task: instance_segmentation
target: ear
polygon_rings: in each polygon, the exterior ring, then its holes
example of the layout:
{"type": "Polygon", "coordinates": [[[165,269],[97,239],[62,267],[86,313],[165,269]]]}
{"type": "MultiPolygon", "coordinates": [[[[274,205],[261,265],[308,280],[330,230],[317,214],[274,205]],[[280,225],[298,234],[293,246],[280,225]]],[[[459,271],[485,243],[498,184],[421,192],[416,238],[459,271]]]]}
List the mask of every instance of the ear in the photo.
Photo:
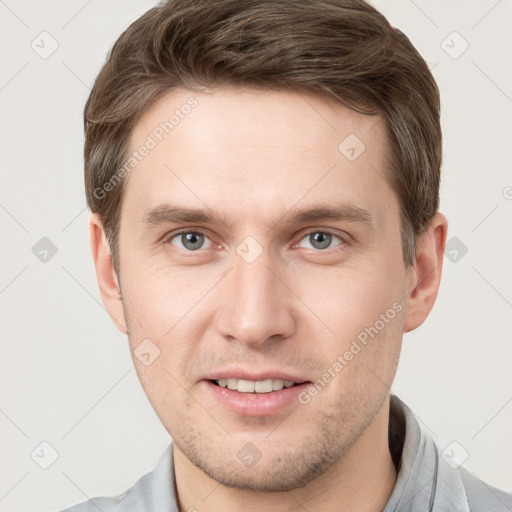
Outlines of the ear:
{"type": "Polygon", "coordinates": [[[110,250],[103,228],[102,222],[96,214],[92,214],[89,224],[90,230],[90,241],[96,274],[103,303],[108,313],[120,331],[127,335],[127,329],[123,305],[121,299],[120,288],[117,275],[116,275],[110,250]]]}
{"type": "Polygon", "coordinates": [[[409,280],[408,297],[406,301],[406,313],[404,327],[404,332],[412,331],[421,325],[429,314],[435,302],[440,284],[448,224],[446,217],[438,212],[430,221],[427,231],[417,238],[417,254],[414,266],[409,268],[409,280]]]}

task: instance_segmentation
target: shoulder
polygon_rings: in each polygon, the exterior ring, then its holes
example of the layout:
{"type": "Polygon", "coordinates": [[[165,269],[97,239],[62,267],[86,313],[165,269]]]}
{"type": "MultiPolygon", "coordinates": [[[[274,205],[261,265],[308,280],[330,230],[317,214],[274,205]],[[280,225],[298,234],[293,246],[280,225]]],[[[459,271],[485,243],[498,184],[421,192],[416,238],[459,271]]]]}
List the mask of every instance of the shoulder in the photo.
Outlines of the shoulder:
{"type": "Polygon", "coordinates": [[[141,497],[147,495],[147,492],[150,487],[150,481],[154,472],[150,472],[142,477],[130,488],[125,492],[119,495],[109,497],[105,496],[92,498],[61,511],[62,512],[98,512],[99,509],[103,512],[123,512],[129,510],[134,510],[133,506],[141,504],[141,497]]]}
{"type": "Polygon", "coordinates": [[[501,490],[489,485],[464,468],[460,468],[460,475],[471,512],[508,512],[512,511],[512,494],[501,490]]]}
{"type": "Polygon", "coordinates": [[[390,450],[395,459],[399,459],[397,479],[385,511],[417,512],[424,511],[435,512],[512,512],[512,495],[489,485],[468,469],[459,464],[439,448],[427,429],[420,425],[412,411],[402,402],[392,394],[390,408],[390,429],[389,434],[390,450]]]}
{"type": "Polygon", "coordinates": [[[61,512],[91,512],[100,510],[103,512],[113,512],[118,510],[117,506],[122,499],[123,495],[115,497],[98,497],[90,499],[86,501],[70,507],[60,511],[61,512]]]}
{"type": "Polygon", "coordinates": [[[131,512],[135,511],[156,512],[163,510],[173,512],[177,511],[174,487],[174,474],[172,460],[172,441],[161,457],[155,469],[138,479],[136,483],[125,492],[119,495],[110,497],[95,497],[60,511],[61,512],[99,512],[131,512]]]}

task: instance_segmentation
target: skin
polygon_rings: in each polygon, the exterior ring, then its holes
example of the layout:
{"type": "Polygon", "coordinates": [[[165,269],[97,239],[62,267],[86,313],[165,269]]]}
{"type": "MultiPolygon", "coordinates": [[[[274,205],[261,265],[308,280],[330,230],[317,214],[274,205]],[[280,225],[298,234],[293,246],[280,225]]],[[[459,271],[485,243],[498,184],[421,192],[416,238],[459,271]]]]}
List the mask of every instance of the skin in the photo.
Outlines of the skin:
{"type": "Polygon", "coordinates": [[[447,226],[446,218],[438,212],[419,241],[416,263],[408,268],[403,262],[398,201],[385,179],[386,132],[378,117],[363,116],[325,98],[306,94],[221,88],[200,93],[177,89],[160,99],[140,118],[132,133],[131,149],[139,148],[155,127],[193,96],[199,103],[128,175],[121,212],[120,237],[120,276],[116,275],[100,220],[93,214],[90,224],[92,249],[103,303],[122,331],[127,333],[132,353],[143,339],[150,339],[161,353],[148,367],[133,357],[141,383],[155,410],[174,441],[174,461],[180,509],[202,511],[383,510],[397,478],[387,442],[390,388],[396,371],[403,333],[417,328],[428,316],[438,292],[447,226]],[[391,321],[307,404],[294,403],[274,415],[251,417],[228,411],[212,397],[203,379],[210,372],[236,366],[254,371],[279,368],[314,383],[351,345],[359,333],[374,323],[395,304],[402,306],[391,321]],[[149,210],[166,202],[193,208],[209,207],[221,216],[224,222],[168,222],[146,227],[142,221],[149,210]],[[298,225],[287,222],[287,215],[314,206],[331,206],[342,202],[368,211],[371,222],[350,219],[309,221],[298,225]],[[349,161],[337,147],[350,134],[355,134],[367,147],[355,161],[349,161]],[[235,251],[248,235],[255,239],[263,252],[250,264],[235,251]],[[262,455],[253,467],[243,466],[236,453],[250,441],[262,455]],[[206,235],[195,251],[174,233],[183,228],[206,235]],[[309,236],[317,232],[334,234],[324,249],[309,236]]]}

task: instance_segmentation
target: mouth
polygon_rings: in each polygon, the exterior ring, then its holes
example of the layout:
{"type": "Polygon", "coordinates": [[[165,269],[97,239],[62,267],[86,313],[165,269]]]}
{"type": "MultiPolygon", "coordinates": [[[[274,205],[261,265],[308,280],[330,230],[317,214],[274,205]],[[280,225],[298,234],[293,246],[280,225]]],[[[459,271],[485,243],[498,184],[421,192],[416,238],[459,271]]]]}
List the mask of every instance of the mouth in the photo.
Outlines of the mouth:
{"type": "Polygon", "coordinates": [[[243,379],[231,378],[223,378],[216,380],[210,380],[209,382],[222,388],[226,388],[241,393],[252,393],[261,394],[270,393],[274,391],[279,391],[285,388],[290,388],[298,385],[301,383],[286,380],[269,378],[269,379],[255,381],[243,379]]]}
{"type": "MultiPolygon", "coordinates": [[[[218,378],[204,380],[203,384],[210,397],[225,410],[241,416],[270,416],[288,411],[293,407],[299,405],[298,396],[312,383],[308,381],[296,381],[277,378],[261,378],[257,380],[242,379],[223,375],[218,378]]],[[[268,377],[267,375],[261,377],[268,377]]]]}

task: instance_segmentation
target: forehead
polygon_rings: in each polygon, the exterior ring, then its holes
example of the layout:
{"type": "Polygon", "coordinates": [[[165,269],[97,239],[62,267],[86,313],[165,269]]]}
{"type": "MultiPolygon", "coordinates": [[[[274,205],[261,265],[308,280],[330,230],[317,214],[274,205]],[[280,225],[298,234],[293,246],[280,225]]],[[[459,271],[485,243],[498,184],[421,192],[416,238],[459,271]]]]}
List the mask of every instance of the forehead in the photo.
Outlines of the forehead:
{"type": "Polygon", "coordinates": [[[179,88],[171,91],[151,105],[135,125],[131,139],[131,148],[135,149],[149,135],[159,143],[171,138],[181,143],[185,142],[204,150],[213,151],[216,147],[203,145],[204,142],[215,141],[217,149],[221,152],[227,144],[230,150],[246,148],[248,140],[261,143],[268,148],[278,145],[290,149],[294,147],[314,150],[334,144],[345,134],[354,133],[367,141],[386,137],[379,116],[370,116],[357,113],[326,97],[304,92],[291,92],[233,87],[210,89],[201,93],[179,88]],[[224,136],[226,131],[230,132],[230,139],[226,140],[224,136]],[[279,139],[274,138],[279,133],[279,139]]]}
{"type": "Polygon", "coordinates": [[[173,90],[153,104],[139,120],[133,130],[130,142],[130,153],[137,161],[128,174],[123,204],[128,204],[140,210],[155,207],[171,198],[190,205],[227,210],[235,205],[265,216],[270,206],[277,203],[284,207],[309,200],[313,202],[344,200],[361,207],[373,205],[372,194],[377,196],[391,192],[385,180],[386,140],[384,124],[379,117],[359,114],[323,97],[305,93],[233,88],[223,88],[200,93],[182,89],[173,90]]]}

